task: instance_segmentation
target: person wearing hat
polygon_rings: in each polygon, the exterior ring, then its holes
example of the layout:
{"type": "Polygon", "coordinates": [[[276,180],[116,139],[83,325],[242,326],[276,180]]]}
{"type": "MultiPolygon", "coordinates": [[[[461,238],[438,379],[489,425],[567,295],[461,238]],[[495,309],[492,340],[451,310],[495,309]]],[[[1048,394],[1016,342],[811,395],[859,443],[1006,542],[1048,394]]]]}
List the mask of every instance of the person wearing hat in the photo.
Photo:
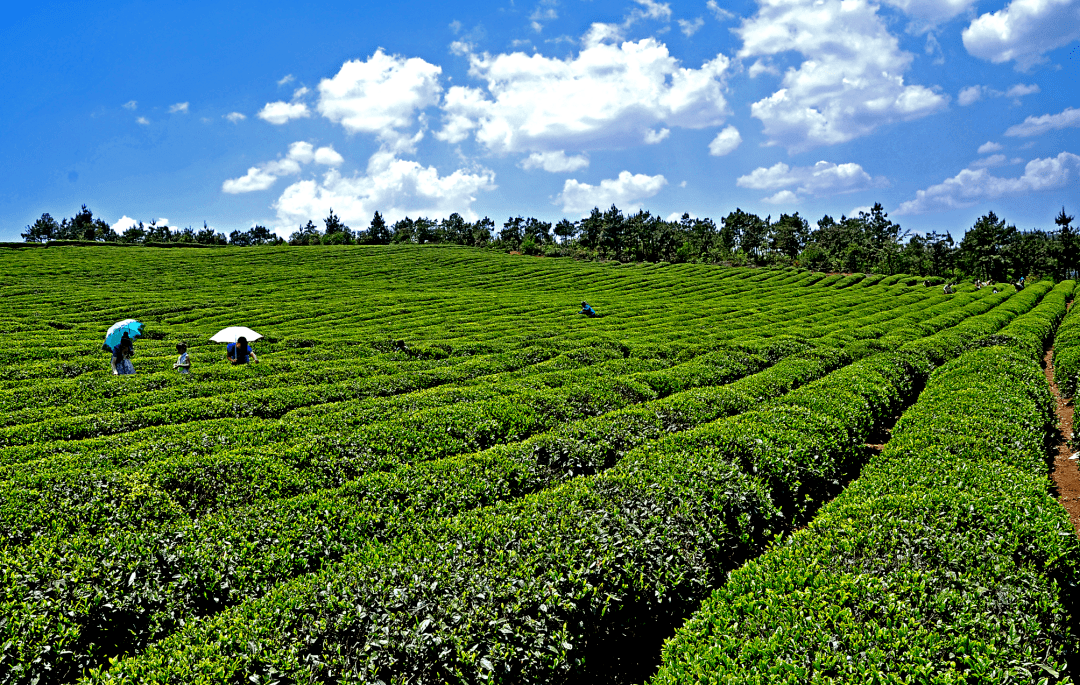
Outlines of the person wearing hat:
{"type": "Polygon", "coordinates": [[[598,315],[596,311],[589,305],[584,301],[581,302],[582,308],[578,314],[583,314],[591,318],[597,317],[598,315]]]}

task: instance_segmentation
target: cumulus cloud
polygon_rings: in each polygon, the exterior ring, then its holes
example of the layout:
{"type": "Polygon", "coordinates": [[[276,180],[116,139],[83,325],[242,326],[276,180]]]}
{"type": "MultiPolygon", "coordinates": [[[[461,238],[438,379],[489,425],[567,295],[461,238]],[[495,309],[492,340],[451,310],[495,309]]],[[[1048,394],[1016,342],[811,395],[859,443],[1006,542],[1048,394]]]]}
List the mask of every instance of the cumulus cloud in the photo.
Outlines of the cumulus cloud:
{"type": "Polygon", "coordinates": [[[978,85],[968,87],[964,88],[959,92],[957,100],[958,104],[962,106],[968,106],[982,99],[984,86],[978,85]]]}
{"type": "Polygon", "coordinates": [[[782,190],[769,197],[763,198],[763,201],[770,204],[791,204],[798,201],[798,196],[793,192],[789,190],[782,190]]]}
{"type": "Polygon", "coordinates": [[[257,116],[262,119],[274,125],[282,125],[293,119],[305,118],[310,117],[310,112],[306,104],[302,103],[287,103],[283,101],[279,101],[271,103],[267,103],[262,110],[258,112],[257,116]]]}
{"type": "Polygon", "coordinates": [[[707,8],[711,11],[718,20],[723,21],[734,19],[737,15],[719,6],[716,0],[708,0],[706,4],[707,8]]]}
{"type": "Polygon", "coordinates": [[[138,221],[124,214],[120,219],[113,223],[112,228],[118,233],[122,233],[132,227],[137,225],[138,221]]]}
{"type": "Polygon", "coordinates": [[[853,163],[837,164],[819,160],[815,165],[806,167],[791,167],[781,161],[771,167],[759,167],[749,174],[739,177],[736,182],[736,186],[758,190],[775,190],[783,188],[795,194],[822,196],[853,192],[888,185],[887,180],[883,177],[872,178],[859,164],[853,163]]]}
{"type": "Polygon", "coordinates": [[[999,151],[1004,147],[1000,144],[992,141],[988,141],[982,145],[977,149],[978,154],[986,154],[999,151]]]}
{"type": "Polygon", "coordinates": [[[246,119],[246,115],[239,112],[232,112],[224,116],[227,120],[235,124],[246,119]]]}
{"type": "Polygon", "coordinates": [[[168,109],[168,113],[188,113],[189,109],[189,102],[184,102],[171,105],[168,109]]]}
{"type": "Polygon", "coordinates": [[[224,193],[237,194],[265,190],[274,184],[279,177],[301,173],[302,165],[313,162],[332,167],[340,165],[345,160],[331,146],[316,148],[310,143],[305,141],[298,141],[291,144],[285,157],[258,165],[249,168],[244,176],[224,181],[222,187],[224,193]]]}
{"type": "Polygon", "coordinates": [[[425,167],[414,161],[401,159],[391,152],[381,150],[371,157],[365,173],[347,177],[335,169],[328,171],[321,180],[302,180],[288,186],[273,206],[283,227],[296,226],[313,217],[325,215],[331,207],[344,222],[363,226],[377,210],[391,223],[407,215],[439,218],[457,212],[470,219],[476,217],[471,207],[480,191],[495,190],[493,171],[480,168],[469,170],[460,169],[441,177],[435,167],[425,167]]]}
{"type": "Polygon", "coordinates": [[[1028,137],[1043,134],[1050,131],[1073,127],[1080,127],[1080,110],[1069,107],[1058,114],[1049,114],[1038,117],[1027,117],[1022,123],[1009,127],[1004,134],[1011,137],[1028,137]]]}
{"type": "Polygon", "coordinates": [[[740,133],[733,125],[729,125],[717,134],[717,135],[711,142],[709,146],[710,155],[717,156],[724,156],[732,152],[741,144],[742,140],[740,133]]]}
{"type": "Polygon", "coordinates": [[[605,179],[597,186],[579,182],[573,178],[565,181],[563,191],[555,200],[562,203],[564,213],[585,214],[595,207],[607,207],[614,204],[623,209],[633,210],[640,208],[640,201],[655,196],[668,182],[663,175],[650,176],[642,174],[632,174],[628,171],[622,171],[616,179],[605,179]]]}
{"type": "Polygon", "coordinates": [[[1005,155],[1001,154],[996,154],[976,160],[969,165],[970,169],[987,168],[1001,166],[1007,163],[1007,159],[1005,155]]]}
{"type": "Polygon", "coordinates": [[[900,49],[896,37],[889,33],[874,4],[866,0],[760,0],[759,12],[734,31],[744,40],[739,58],[766,57],[794,51],[806,58],[797,68],[790,68],[783,77],[781,89],[751,106],[751,114],[762,121],[771,145],[783,145],[792,153],[858,138],[887,123],[916,119],[944,109],[948,98],[922,85],[905,85],[903,75],[910,67],[914,56],[900,49]]]}
{"type": "Polygon", "coordinates": [[[958,103],[962,106],[968,106],[986,97],[1012,97],[1015,103],[1019,105],[1019,98],[1026,95],[1042,92],[1038,84],[1024,84],[1020,83],[1012,86],[1004,91],[998,90],[982,85],[975,85],[964,88],[958,93],[958,103]]]}
{"type": "Polygon", "coordinates": [[[699,17],[691,21],[689,20],[679,19],[678,22],[681,32],[688,37],[690,37],[696,33],[704,24],[704,18],[699,17]]]}
{"type": "Polygon", "coordinates": [[[917,190],[915,198],[901,204],[895,215],[920,214],[969,207],[980,201],[1062,187],[1074,180],[1080,168],[1080,156],[1065,151],[1056,156],[1033,160],[1027,163],[1023,175],[1015,178],[1003,178],[992,175],[986,168],[974,169],[965,169],[955,176],[924,190],[917,190]]]}
{"type": "Polygon", "coordinates": [[[1013,0],[1004,8],[995,12],[983,14],[974,20],[962,33],[963,44],[971,55],[995,63],[1015,61],[1016,70],[1025,71],[1047,60],[1045,53],[1067,44],[1080,37],[1080,0],[1013,0]]]}
{"type": "Polygon", "coordinates": [[[141,116],[136,119],[137,123],[141,125],[149,125],[149,120],[145,117],[141,116]]]}
{"type": "Polygon", "coordinates": [[[122,105],[123,108],[130,110],[135,110],[137,107],[137,101],[131,100],[122,105]]]}
{"type": "Polygon", "coordinates": [[[408,150],[409,138],[402,130],[411,127],[416,120],[415,111],[438,103],[442,90],[439,79],[442,69],[419,58],[409,58],[387,55],[381,48],[365,61],[353,60],[344,63],[335,76],[321,81],[318,87],[319,91],[318,111],[324,117],[343,126],[347,132],[375,134],[383,140],[408,150]]]}
{"type": "Polygon", "coordinates": [[[444,128],[435,137],[448,142],[457,142],[472,134],[483,147],[498,153],[614,148],[634,146],[666,127],[700,128],[722,124],[728,108],[722,92],[729,61],[723,54],[695,69],[682,67],[663,44],[649,38],[634,42],[592,44],[566,60],[522,53],[470,55],[470,75],[486,82],[486,88],[450,87],[443,104],[444,128]]]}
{"type": "Polygon", "coordinates": [[[659,130],[651,130],[653,129],[646,130],[644,137],[644,142],[647,144],[656,144],[666,139],[670,134],[670,129],[663,128],[659,130]]]}
{"type": "Polygon", "coordinates": [[[977,4],[978,0],[885,0],[885,3],[899,9],[912,19],[911,29],[921,32],[955,17],[977,4]]]}
{"type": "Polygon", "coordinates": [[[569,156],[562,150],[553,152],[538,152],[530,154],[520,165],[524,170],[539,168],[552,173],[571,172],[588,166],[590,160],[584,155],[569,156]]]}

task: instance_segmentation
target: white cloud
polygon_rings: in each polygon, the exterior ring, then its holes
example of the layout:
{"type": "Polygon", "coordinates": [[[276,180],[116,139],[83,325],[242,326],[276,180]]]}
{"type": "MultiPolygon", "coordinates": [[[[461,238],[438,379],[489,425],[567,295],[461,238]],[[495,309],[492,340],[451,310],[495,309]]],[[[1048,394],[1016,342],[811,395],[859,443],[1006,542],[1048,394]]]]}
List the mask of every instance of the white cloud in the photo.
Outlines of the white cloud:
{"type": "Polygon", "coordinates": [[[263,170],[258,167],[250,167],[244,176],[234,179],[228,179],[222,183],[222,191],[231,194],[236,194],[264,190],[270,187],[277,180],[277,176],[272,173],[263,170]]]}
{"type": "Polygon", "coordinates": [[[671,10],[668,3],[660,3],[653,0],[633,0],[640,6],[633,10],[627,20],[627,24],[631,23],[640,19],[651,19],[665,21],[670,21],[671,17],[671,10]]]}
{"type": "Polygon", "coordinates": [[[679,19],[678,23],[683,34],[690,37],[703,27],[704,23],[704,18],[699,17],[691,21],[689,20],[679,19]]]}
{"type": "Polygon", "coordinates": [[[1016,178],[1002,178],[991,175],[987,169],[965,169],[955,176],[924,190],[917,191],[914,199],[901,204],[895,215],[919,214],[968,207],[984,200],[1062,187],[1069,183],[1080,169],[1080,156],[1063,151],[1059,156],[1032,160],[1026,164],[1024,174],[1016,178]]]}
{"type": "Polygon", "coordinates": [[[868,205],[854,207],[846,216],[852,217],[856,217],[863,213],[870,214],[872,210],[872,207],[868,205]]]}
{"type": "Polygon", "coordinates": [[[663,128],[659,130],[655,130],[649,129],[645,131],[644,140],[645,144],[656,144],[666,139],[670,134],[670,129],[666,128],[663,128]]]}
{"type": "Polygon", "coordinates": [[[149,120],[145,117],[141,116],[136,119],[137,123],[141,125],[149,125],[149,120]]]}
{"type": "Polygon", "coordinates": [[[442,89],[438,81],[442,68],[419,58],[408,58],[386,55],[380,47],[367,61],[353,60],[345,62],[334,77],[322,80],[318,86],[320,95],[317,107],[320,114],[334,122],[339,123],[350,133],[369,133],[407,149],[408,139],[400,130],[413,126],[416,111],[438,103],[442,89]]]}
{"type": "Polygon", "coordinates": [[[716,0],[708,0],[706,4],[707,8],[711,11],[718,20],[722,21],[734,19],[737,15],[725,9],[720,7],[716,0]]]}
{"type": "Polygon", "coordinates": [[[131,100],[121,106],[124,108],[130,110],[135,110],[137,107],[137,101],[131,100]]]}
{"type": "Polygon", "coordinates": [[[1004,147],[1000,144],[992,141],[988,141],[982,145],[977,149],[978,154],[986,154],[999,151],[1004,147]]]}
{"type": "Polygon", "coordinates": [[[767,73],[779,76],[779,70],[771,61],[767,60],[758,59],[748,68],[748,74],[752,79],[763,73],[767,73]]]}
{"type": "Polygon", "coordinates": [[[796,194],[789,190],[782,190],[771,196],[763,198],[763,202],[771,204],[791,204],[797,202],[798,198],[796,194]]]}
{"type": "Polygon", "coordinates": [[[235,124],[246,119],[246,115],[239,112],[232,112],[224,116],[227,120],[235,124]]]}
{"type": "Polygon", "coordinates": [[[622,171],[616,179],[606,179],[601,181],[598,187],[570,179],[565,181],[563,191],[555,200],[562,203],[564,213],[585,214],[595,207],[608,208],[612,203],[623,209],[632,210],[639,208],[641,200],[649,198],[657,194],[668,182],[663,175],[649,176],[642,174],[632,174],[628,171],[622,171]]]}
{"type": "Polygon", "coordinates": [[[976,160],[969,165],[969,169],[989,168],[1001,166],[1007,163],[1007,159],[1005,155],[1001,154],[997,154],[976,160]]]}
{"type": "Polygon", "coordinates": [[[316,150],[311,143],[304,141],[297,141],[290,144],[288,154],[283,158],[250,167],[244,176],[224,181],[222,187],[223,192],[235,194],[265,190],[272,186],[278,177],[300,173],[304,164],[314,163],[330,166],[337,166],[345,161],[332,147],[321,147],[316,150]]]}
{"type": "Polygon", "coordinates": [[[391,153],[382,150],[371,157],[365,174],[345,178],[335,169],[328,171],[321,180],[301,180],[287,187],[274,205],[283,227],[300,225],[313,217],[324,216],[330,208],[347,223],[363,227],[377,210],[391,223],[407,215],[440,218],[457,211],[468,218],[476,217],[471,208],[478,192],[496,189],[493,172],[487,169],[457,170],[446,176],[440,176],[435,167],[424,167],[414,161],[400,159],[391,153]]]}
{"type": "Polygon", "coordinates": [[[130,217],[125,214],[111,226],[116,233],[122,233],[127,230],[127,229],[137,225],[138,221],[130,217]]]}
{"type": "Polygon", "coordinates": [[[770,167],[759,167],[749,174],[739,177],[736,182],[737,186],[752,189],[764,190],[791,189],[802,195],[810,194],[818,196],[839,194],[886,186],[889,182],[883,177],[872,178],[859,164],[853,163],[837,164],[819,160],[815,165],[807,167],[790,167],[782,161],[770,167]]]}
{"type": "Polygon", "coordinates": [[[1069,107],[1060,113],[1052,115],[1048,114],[1038,117],[1027,117],[1021,124],[1013,125],[1006,130],[1005,135],[1013,137],[1028,137],[1043,134],[1050,131],[1059,130],[1070,127],[1080,127],[1080,110],[1069,107]]]}
{"type": "Polygon", "coordinates": [[[782,80],[782,88],[751,106],[751,114],[762,121],[771,145],[783,145],[792,153],[855,139],[887,123],[916,119],[944,109],[948,98],[922,85],[905,85],[903,75],[909,68],[914,56],[900,49],[896,37],[890,34],[877,11],[878,7],[867,0],[760,0],[759,12],[734,31],[745,41],[738,55],[743,58],[776,55],[794,50],[806,58],[798,68],[789,68],[782,80]]]}
{"type": "Polygon", "coordinates": [[[896,7],[902,11],[913,20],[911,28],[916,32],[921,32],[955,17],[977,4],[978,0],[885,0],[886,4],[896,7]]]}
{"type": "Polygon", "coordinates": [[[162,226],[166,227],[170,227],[170,221],[166,218],[158,218],[155,222],[157,226],[162,227],[162,226]]]}
{"type": "Polygon", "coordinates": [[[478,143],[497,153],[629,147],[639,144],[658,124],[696,129],[721,124],[728,108],[721,90],[729,61],[723,54],[695,69],[682,68],[663,44],[649,38],[620,44],[592,43],[575,57],[563,60],[521,53],[470,56],[470,75],[486,81],[486,89],[455,86],[448,90],[444,103],[444,128],[435,137],[457,143],[472,131],[478,143]]]}
{"type": "Polygon", "coordinates": [[[729,125],[717,134],[717,135],[711,142],[709,146],[710,155],[717,156],[724,156],[732,152],[741,144],[742,140],[740,133],[733,125],[729,125]]]}
{"type": "Polygon", "coordinates": [[[983,86],[979,85],[974,85],[969,87],[964,88],[959,92],[957,100],[958,104],[962,106],[968,106],[982,99],[983,95],[983,86]]]}
{"type": "Polygon", "coordinates": [[[1005,93],[1006,96],[1011,97],[1019,97],[1035,93],[1040,93],[1041,91],[1040,87],[1036,84],[1032,84],[1028,85],[1024,84],[1017,84],[1010,87],[1005,93]]]}
{"type": "Polygon", "coordinates": [[[541,2],[530,16],[531,27],[538,32],[542,31],[543,26],[541,22],[549,21],[559,18],[555,9],[553,0],[541,0],[541,2]]]}
{"type": "Polygon", "coordinates": [[[612,42],[618,42],[623,40],[623,30],[619,25],[607,23],[598,23],[592,23],[589,30],[582,39],[582,44],[585,49],[589,48],[602,44],[612,42]]]}
{"type": "Polygon", "coordinates": [[[343,157],[330,146],[325,146],[317,149],[314,154],[313,159],[315,163],[330,166],[338,166],[344,162],[343,157]]]}
{"type": "Polygon", "coordinates": [[[295,78],[292,74],[288,74],[276,82],[279,86],[283,86],[295,80],[295,78]]]}
{"type": "Polygon", "coordinates": [[[589,160],[587,156],[583,155],[567,156],[563,150],[553,152],[539,152],[533,153],[519,164],[522,168],[527,170],[537,168],[554,173],[571,172],[588,166],[589,160]]]}
{"type": "Polygon", "coordinates": [[[1017,70],[1025,71],[1035,65],[1046,61],[1045,53],[1067,44],[1080,37],[1080,0],[1014,0],[997,12],[983,14],[974,20],[962,33],[963,44],[971,55],[995,63],[1015,61],[1017,70]]]}
{"type": "Polygon", "coordinates": [[[310,112],[307,106],[303,103],[287,103],[283,101],[279,101],[271,103],[267,103],[257,116],[262,119],[274,125],[282,125],[293,119],[306,118],[310,116],[310,112]]]}
{"type": "Polygon", "coordinates": [[[1026,95],[1042,92],[1037,84],[1021,84],[1012,85],[1006,92],[980,85],[975,85],[962,89],[958,96],[958,103],[962,106],[967,106],[987,97],[1013,97],[1016,104],[1019,104],[1019,98],[1026,95]]]}
{"type": "Polygon", "coordinates": [[[169,107],[168,110],[169,113],[188,113],[189,109],[189,102],[184,102],[180,103],[177,103],[169,107]]]}

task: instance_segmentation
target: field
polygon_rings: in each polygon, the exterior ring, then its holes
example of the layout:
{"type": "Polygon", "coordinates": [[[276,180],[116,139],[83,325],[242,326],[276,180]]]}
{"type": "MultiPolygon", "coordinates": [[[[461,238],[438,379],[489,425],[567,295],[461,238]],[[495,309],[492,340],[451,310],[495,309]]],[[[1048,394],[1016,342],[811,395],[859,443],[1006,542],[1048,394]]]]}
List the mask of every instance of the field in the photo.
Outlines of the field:
{"type": "Polygon", "coordinates": [[[579,263],[447,246],[205,249],[52,248],[0,253],[0,683],[689,682],[1067,682],[1075,652],[1080,550],[1066,511],[1053,499],[1046,454],[1057,427],[1051,395],[1039,364],[1059,325],[1060,386],[1072,392],[1080,375],[1080,316],[1066,314],[1075,284],[1039,282],[1019,292],[961,285],[952,296],[914,276],[837,275],[696,265],[579,263]],[[107,326],[130,316],[145,323],[130,378],[113,376],[101,344],[107,326]],[[209,336],[231,324],[259,330],[258,364],[232,368],[209,336]],[[173,371],[179,341],[190,346],[192,374],[173,371]],[[584,299],[602,315],[591,319],[576,314],[584,299]]]}

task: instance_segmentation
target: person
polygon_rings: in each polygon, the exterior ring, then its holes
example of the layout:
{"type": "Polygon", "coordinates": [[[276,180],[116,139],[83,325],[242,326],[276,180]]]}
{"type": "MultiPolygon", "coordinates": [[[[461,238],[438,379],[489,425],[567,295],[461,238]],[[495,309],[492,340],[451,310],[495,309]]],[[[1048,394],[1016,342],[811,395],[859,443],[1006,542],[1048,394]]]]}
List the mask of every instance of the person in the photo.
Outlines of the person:
{"type": "Polygon", "coordinates": [[[589,305],[584,300],[581,303],[582,308],[579,312],[579,314],[583,314],[588,317],[593,318],[598,316],[597,312],[589,305]]]}
{"type": "Polygon", "coordinates": [[[231,364],[236,365],[246,364],[250,361],[256,363],[258,362],[258,358],[248,343],[246,337],[241,336],[237,338],[237,342],[228,344],[226,350],[226,358],[231,364]]]}
{"type": "Polygon", "coordinates": [[[113,355],[111,361],[111,367],[114,375],[135,375],[135,369],[131,361],[131,357],[133,353],[133,342],[126,331],[120,341],[113,350],[113,355]]]}
{"type": "Polygon", "coordinates": [[[1016,285],[1016,290],[1019,291],[1024,289],[1024,283],[1025,277],[1021,276],[1019,280],[1016,285]]]}
{"type": "Polygon", "coordinates": [[[943,290],[944,294],[953,294],[953,289],[951,284],[947,283],[944,287],[943,290]]]}
{"type": "Polygon", "coordinates": [[[181,374],[189,374],[191,365],[187,350],[186,343],[180,342],[176,344],[176,349],[179,355],[178,360],[174,363],[173,368],[179,370],[181,374]]]}

